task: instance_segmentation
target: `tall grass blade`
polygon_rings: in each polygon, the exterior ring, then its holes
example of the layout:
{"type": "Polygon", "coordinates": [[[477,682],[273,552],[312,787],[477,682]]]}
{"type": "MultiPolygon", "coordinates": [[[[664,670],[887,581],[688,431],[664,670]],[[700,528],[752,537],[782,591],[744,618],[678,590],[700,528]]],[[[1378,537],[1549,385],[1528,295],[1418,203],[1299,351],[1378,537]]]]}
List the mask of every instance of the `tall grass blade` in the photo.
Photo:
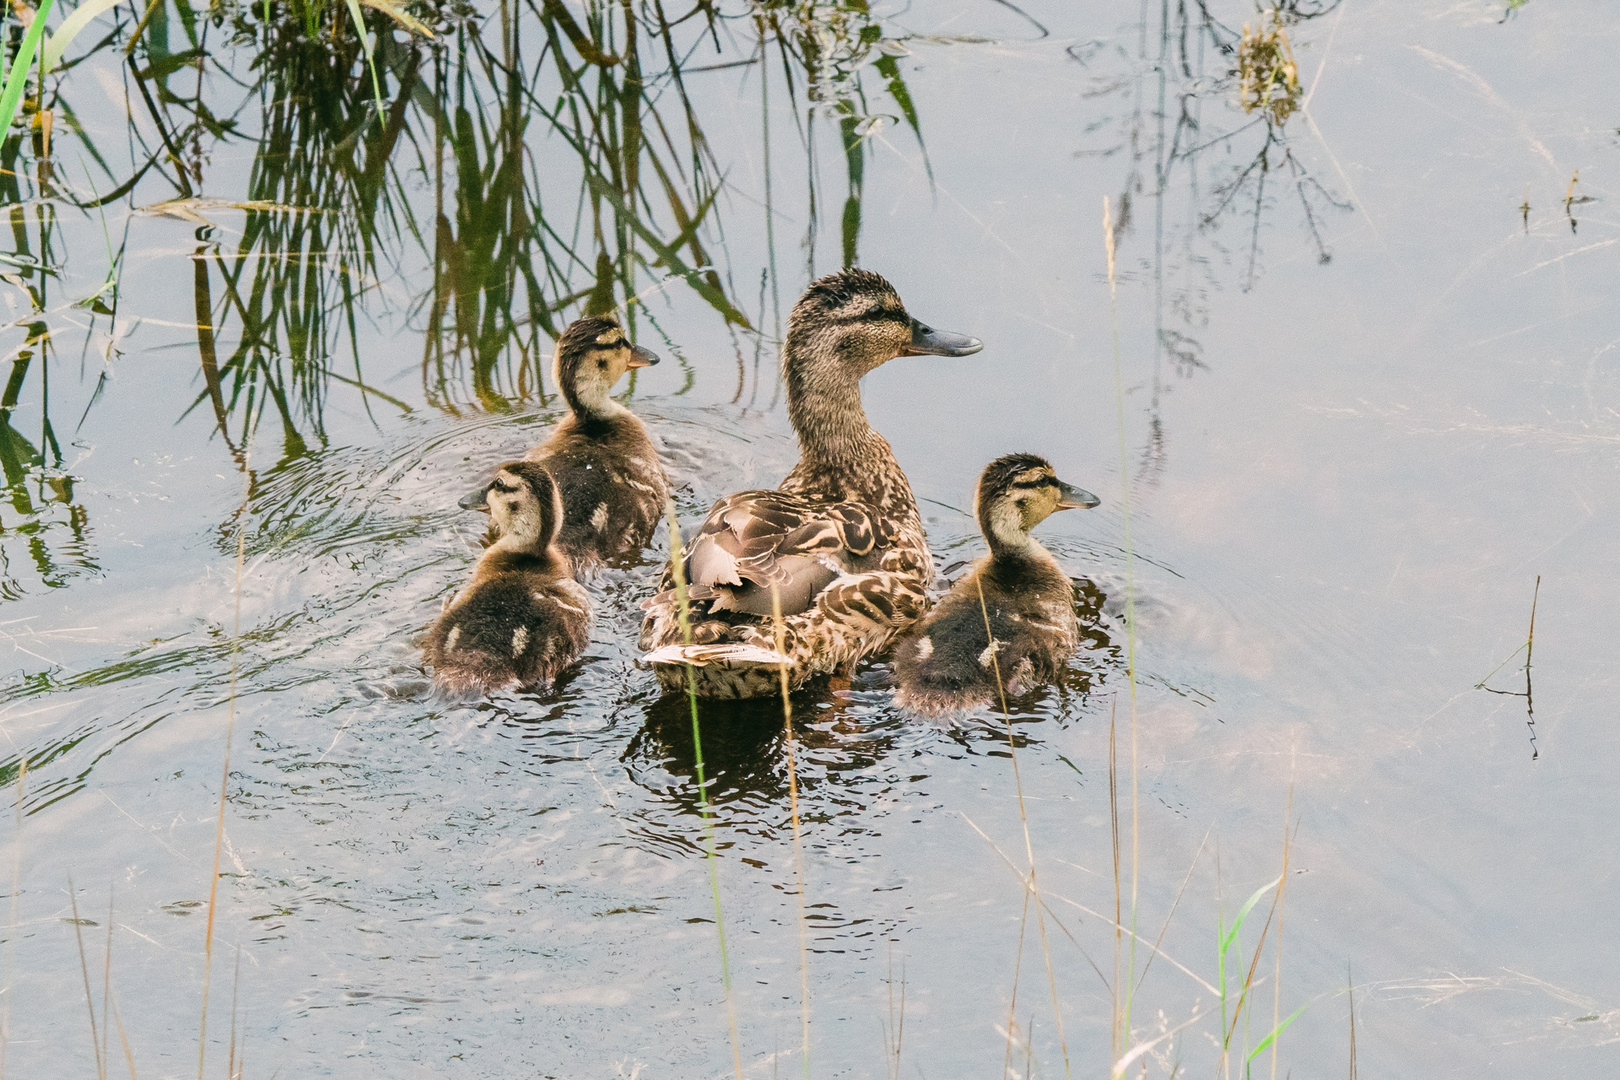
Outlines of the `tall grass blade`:
{"type": "MultiPolygon", "coordinates": [[[[736,1075],[741,1080],[743,1074],[740,1057],[740,1040],[737,1025],[723,917],[713,819],[707,795],[707,784],[702,751],[695,669],[691,663],[686,663],[686,671],[694,750],[694,758],[699,806],[705,829],[705,856],[708,867],[714,906],[718,943],[736,1075]]],[[[674,501],[670,500],[666,505],[671,551],[671,566],[674,576],[679,625],[684,645],[692,644],[688,587],[685,577],[684,552],[674,501]]]]}
{"type": "Polygon", "coordinates": [[[1026,891],[1033,894],[1036,904],[1037,924],[1047,971],[1055,1022],[1067,1077],[1071,1075],[1071,1067],[1062,1020],[1061,1009],[1045,924],[1045,907],[1040,895],[1016,748],[1016,739],[1006,698],[1004,682],[999,668],[998,643],[994,637],[980,580],[976,580],[982,615],[987,637],[987,649],[992,661],[992,668],[1005,725],[1015,781],[1015,788],[1026,849],[1027,866],[1026,891]]]}
{"type": "Polygon", "coordinates": [[[6,941],[6,977],[4,993],[0,995],[0,1080],[5,1076],[5,1064],[10,1030],[9,1025],[16,932],[18,921],[21,884],[22,840],[23,811],[28,760],[26,754],[20,754],[14,810],[15,817],[13,863],[13,884],[6,941]]]}
{"type": "Polygon", "coordinates": [[[1228,953],[1235,942],[1246,918],[1256,904],[1266,893],[1280,884],[1282,880],[1281,876],[1256,890],[1240,908],[1231,925],[1222,929],[1220,944],[1222,955],[1228,953]]]}
{"type": "MultiPolygon", "coordinates": [[[[1120,456],[1122,536],[1125,558],[1125,616],[1127,639],[1127,671],[1130,713],[1131,814],[1132,833],[1130,909],[1131,941],[1129,955],[1129,971],[1134,972],[1140,856],[1140,829],[1138,775],[1138,730],[1137,673],[1135,651],[1134,552],[1131,528],[1130,476],[1125,424],[1123,373],[1117,295],[1115,236],[1110,203],[1105,195],[1103,206],[1103,225],[1111,310],[1112,347],[1115,378],[1117,429],[1120,456]]],[[[1123,1009],[1121,1045],[1129,1041],[1130,1018],[1134,987],[1133,979],[1126,982],[1129,987],[1123,1009]]]]}
{"type": "MultiPolygon", "coordinates": [[[[791,819],[794,845],[801,975],[801,1013],[803,1074],[807,1080],[810,1074],[810,993],[809,988],[805,880],[796,768],[796,757],[791,705],[789,665],[785,662],[780,665],[780,685],[784,722],[784,734],[788,771],[791,819]]],[[[786,655],[785,626],[782,616],[779,587],[773,582],[771,591],[774,641],[778,653],[786,655]]]]}
{"type": "Polygon", "coordinates": [[[373,42],[365,24],[359,0],[345,0],[346,5],[352,22],[353,30],[362,47],[369,68],[377,111],[380,116],[385,108],[380,86],[380,81],[377,71],[373,42]]]}
{"type": "Polygon", "coordinates": [[[28,72],[34,60],[46,28],[46,21],[54,0],[42,0],[35,12],[33,21],[25,34],[0,94],[0,138],[7,133],[15,117],[25,91],[28,72]]]}
{"type": "Polygon", "coordinates": [[[1267,1034],[1260,1041],[1249,1054],[1246,1059],[1246,1063],[1251,1062],[1267,1049],[1273,1047],[1278,1037],[1285,1030],[1306,1010],[1308,1004],[1302,1005],[1286,1018],[1279,1023],[1267,1034]]]}
{"type": "Polygon", "coordinates": [[[207,1022],[212,965],[212,942],[217,910],[217,891],[224,836],[224,823],[229,784],[231,745],[233,740],[241,635],[242,582],[245,556],[245,541],[252,488],[252,475],[244,457],[243,469],[245,486],[238,527],[238,544],[235,567],[234,617],[228,702],[228,719],[216,829],[216,842],[211,874],[205,933],[205,962],[199,1030],[198,1080],[203,1080],[205,1063],[207,1022]]]}
{"type": "Polygon", "coordinates": [[[116,6],[121,0],[86,0],[68,16],[46,42],[41,61],[41,70],[48,75],[56,68],[64,51],[87,25],[98,16],[116,6]]]}

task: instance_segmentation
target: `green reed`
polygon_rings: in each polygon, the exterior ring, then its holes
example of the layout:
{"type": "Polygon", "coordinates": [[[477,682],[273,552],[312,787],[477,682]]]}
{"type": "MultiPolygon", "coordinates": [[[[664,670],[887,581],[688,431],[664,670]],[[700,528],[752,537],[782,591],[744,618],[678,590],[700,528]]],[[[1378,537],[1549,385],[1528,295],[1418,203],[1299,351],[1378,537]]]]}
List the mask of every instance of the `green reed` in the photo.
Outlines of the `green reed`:
{"type": "MultiPolygon", "coordinates": [[[[715,826],[709,802],[703,756],[695,668],[687,661],[685,668],[693,744],[697,796],[705,834],[705,858],[709,872],[724,990],[737,1080],[742,1080],[743,1070],[724,922],[715,843],[715,826]]],[[[675,504],[671,499],[665,506],[671,551],[669,564],[673,575],[680,631],[684,645],[693,644],[682,541],[675,504]]]]}

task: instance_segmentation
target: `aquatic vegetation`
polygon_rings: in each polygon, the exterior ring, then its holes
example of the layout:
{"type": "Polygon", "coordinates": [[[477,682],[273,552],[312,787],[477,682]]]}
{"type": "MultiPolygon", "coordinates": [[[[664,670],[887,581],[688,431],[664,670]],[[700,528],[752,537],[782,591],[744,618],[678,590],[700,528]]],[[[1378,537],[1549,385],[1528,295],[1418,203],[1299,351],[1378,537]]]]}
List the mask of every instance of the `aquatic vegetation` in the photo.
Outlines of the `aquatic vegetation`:
{"type": "Polygon", "coordinates": [[[1245,22],[1237,48],[1240,103],[1246,114],[1261,110],[1268,114],[1271,123],[1283,125],[1300,105],[1301,89],[1297,70],[1282,17],[1274,7],[1264,13],[1257,27],[1245,22]]]}

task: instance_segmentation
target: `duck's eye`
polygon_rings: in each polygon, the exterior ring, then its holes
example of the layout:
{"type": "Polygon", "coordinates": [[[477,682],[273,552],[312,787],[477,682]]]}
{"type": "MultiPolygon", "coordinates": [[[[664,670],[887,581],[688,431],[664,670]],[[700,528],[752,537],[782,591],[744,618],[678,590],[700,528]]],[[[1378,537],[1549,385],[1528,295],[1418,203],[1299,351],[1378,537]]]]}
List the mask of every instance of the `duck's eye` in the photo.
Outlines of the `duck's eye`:
{"type": "Polygon", "coordinates": [[[608,362],[604,359],[598,359],[597,364],[598,368],[605,371],[608,366],[608,362]]]}

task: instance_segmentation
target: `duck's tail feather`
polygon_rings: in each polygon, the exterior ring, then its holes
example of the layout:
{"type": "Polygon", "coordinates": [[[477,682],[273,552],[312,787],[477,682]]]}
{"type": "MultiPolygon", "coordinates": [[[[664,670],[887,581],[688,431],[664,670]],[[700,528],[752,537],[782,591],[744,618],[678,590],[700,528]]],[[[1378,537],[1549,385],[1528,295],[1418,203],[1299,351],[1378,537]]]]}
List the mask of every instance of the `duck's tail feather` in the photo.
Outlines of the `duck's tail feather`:
{"type": "Polygon", "coordinates": [[[686,663],[701,667],[713,663],[777,666],[794,663],[792,658],[778,651],[744,643],[719,643],[715,644],[670,645],[659,648],[642,656],[640,662],[645,665],[686,663]]]}

